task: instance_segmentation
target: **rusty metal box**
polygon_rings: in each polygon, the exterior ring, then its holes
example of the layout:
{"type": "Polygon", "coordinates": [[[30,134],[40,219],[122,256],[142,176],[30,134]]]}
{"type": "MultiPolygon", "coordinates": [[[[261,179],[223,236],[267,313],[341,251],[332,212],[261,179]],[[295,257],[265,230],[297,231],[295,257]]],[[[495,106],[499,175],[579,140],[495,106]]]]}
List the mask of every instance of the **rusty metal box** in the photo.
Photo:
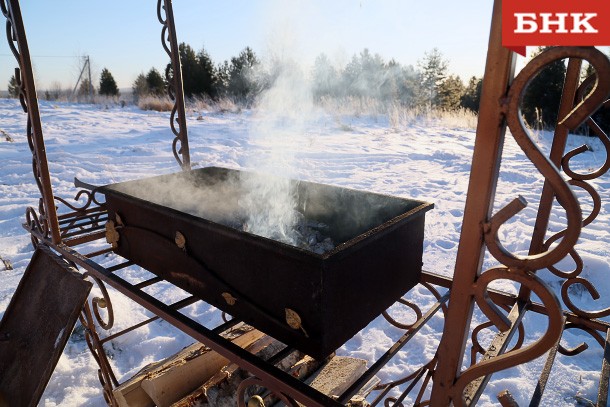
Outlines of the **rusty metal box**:
{"type": "Polygon", "coordinates": [[[246,193],[237,181],[247,172],[214,167],[208,167],[179,173],[108,185],[99,189],[105,196],[110,219],[107,225],[107,236],[117,253],[203,300],[248,323],[283,342],[317,358],[328,356],[419,282],[421,271],[425,212],[434,207],[430,203],[302,181],[290,181],[290,188],[297,200],[296,205],[305,218],[325,225],[327,233],[335,243],[335,248],[321,254],[272,239],[259,236],[233,227],[234,219],[223,219],[235,215],[241,198],[246,193]],[[211,206],[222,208],[222,214],[211,210],[211,206]],[[203,211],[197,208],[206,200],[203,211]],[[165,189],[158,190],[157,185],[165,185],[165,189]]]}

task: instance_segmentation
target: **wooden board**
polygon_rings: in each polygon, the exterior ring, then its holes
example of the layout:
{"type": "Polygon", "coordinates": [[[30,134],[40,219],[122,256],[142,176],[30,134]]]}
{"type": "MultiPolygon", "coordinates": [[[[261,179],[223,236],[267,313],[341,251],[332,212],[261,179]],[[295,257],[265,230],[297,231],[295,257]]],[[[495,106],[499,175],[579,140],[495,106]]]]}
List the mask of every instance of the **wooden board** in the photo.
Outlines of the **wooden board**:
{"type": "MultiPolygon", "coordinates": [[[[237,398],[237,390],[240,383],[245,379],[251,375],[234,363],[230,363],[213,376],[199,388],[187,396],[171,405],[171,407],[233,407],[238,405],[237,398]]],[[[282,349],[285,346],[275,339],[265,335],[246,348],[250,352],[263,360],[267,360],[282,349]]],[[[305,355],[297,351],[291,354],[278,363],[279,368],[286,371],[305,355]]]]}
{"type": "Polygon", "coordinates": [[[78,318],[92,285],[54,253],[44,246],[40,246],[36,250],[12,298],[0,323],[0,399],[10,400],[10,405],[21,406],[36,406],[39,401],[78,318]]]}
{"type": "MultiPolygon", "coordinates": [[[[134,376],[112,391],[119,407],[148,407],[168,405],[194,390],[227,364],[228,360],[200,343],[194,343],[167,359],[148,365],[134,376]]],[[[220,335],[242,347],[247,346],[264,335],[260,332],[242,322],[220,335]]]]}
{"type": "MultiPolygon", "coordinates": [[[[204,383],[224,366],[229,363],[229,360],[201,344],[187,352],[183,352],[175,358],[154,371],[149,373],[142,382],[142,387],[158,407],[167,407],[196,389],[204,383]]],[[[240,347],[246,347],[263,337],[263,333],[242,323],[238,329],[234,329],[222,335],[240,347]]]]}

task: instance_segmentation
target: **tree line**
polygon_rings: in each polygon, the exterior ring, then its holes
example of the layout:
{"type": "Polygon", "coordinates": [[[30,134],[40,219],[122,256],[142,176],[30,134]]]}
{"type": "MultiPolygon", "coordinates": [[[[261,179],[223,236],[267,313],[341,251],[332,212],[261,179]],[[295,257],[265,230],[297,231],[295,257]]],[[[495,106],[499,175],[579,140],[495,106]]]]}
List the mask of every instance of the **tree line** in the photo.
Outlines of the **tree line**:
{"type": "MultiPolygon", "coordinates": [[[[182,67],[183,90],[186,98],[208,98],[214,100],[227,97],[242,105],[250,105],[261,91],[268,87],[265,81],[258,78],[258,71],[261,66],[259,59],[251,48],[247,47],[237,56],[232,58],[228,61],[215,65],[208,53],[202,48],[198,53],[189,45],[182,42],[179,46],[179,51],[182,67]]],[[[133,95],[136,100],[143,96],[160,96],[166,93],[167,83],[173,76],[171,64],[167,64],[163,76],[154,66],[146,74],[142,73],[137,77],[132,86],[133,95]]]]}
{"type": "MultiPolygon", "coordinates": [[[[332,98],[338,99],[347,97],[370,98],[384,102],[397,103],[407,108],[417,108],[451,110],[465,109],[478,113],[482,86],[482,77],[472,76],[465,84],[460,77],[449,73],[449,62],[436,47],[425,54],[415,65],[402,65],[393,59],[386,61],[378,54],[373,54],[366,48],[352,56],[348,63],[341,67],[334,66],[327,55],[321,54],[316,58],[310,76],[313,97],[317,101],[332,98]]],[[[197,52],[187,44],[183,43],[179,45],[185,96],[190,97],[200,97],[213,99],[226,98],[247,106],[251,105],[259,94],[273,85],[283,67],[263,64],[251,48],[247,47],[237,56],[216,65],[204,48],[197,52]]],[[[557,61],[544,69],[531,81],[523,97],[521,109],[524,120],[531,128],[551,128],[555,126],[566,69],[565,61],[557,61]]],[[[166,81],[153,67],[148,73],[139,75],[132,88],[136,97],[147,94],[160,95],[166,81]]],[[[593,116],[604,130],[610,131],[610,109],[603,109],[593,116]]],[[[546,49],[541,47],[534,52],[532,58],[546,49]]],[[[168,63],[165,71],[171,78],[171,67],[168,63]]],[[[590,66],[584,76],[592,73],[590,66]]]]}
{"type": "MultiPolygon", "coordinates": [[[[344,66],[336,67],[324,53],[317,56],[310,73],[313,98],[317,101],[350,97],[375,99],[382,102],[397,103],[407,108],[418,108],[449,110],[466,109],[478,113],[483,78],[472,76],[465,84],[459,76],[448,73],[449,62],[437,48],[427,52],[415,65],[402,65],[393,59],[386,61],[378,54],[373,54],[366,48],[354,55],[344,66]]],[[[251,47],[246,47],[236,56],[216,65],[204,47],[197,52],[189,44],[181,43],[178,48],[181,61],[184,92],[187,98],[207,98],[213,100],[228,98],[240,105],[251,106],[261,92],[272,87],[283,68],[278,62],[263,64],[251,47]]],[[[550,128],[555,125],[567,65],[562,61],[557,61],[544,69],[531,81],[524,95],[521,107],[523,118],[531,127],[550,128]]],[[[136,101],[143,96],[164,96],[167,91],[167,78],[171,79],[173,74],[169,62],[162,73],[153,67],[146,73],[139,74],[132,86],[132,93],[136,101]]],[[[98,94],[108,96],[119,96],[119,91],[112,75],[105,67],[100,76],[98,94]]],[[[610,109],[603,109],[594,116],[604,130],[610,130],[610,109]]],[[[18,89],[14,76],[9,81],[8,91],[11,96],[18,96],[18,89]]],[[[92,86],[86,80],[81,83],[78,94],[85,95],[92,86]]],[[[539,47],[533,56],[542,52],[545,48],[539,47]]],[[[44,95],[48,99],[53,96],[47,90],[44,95]]],[[[590,66],[587,73],[592,74],[590,66]]]]}
{"type": "MultiPolygon", "coordinates": [[[[97,89],[97,93],[100,95],[110,97],[117,97],[121,95],[115,80],[111,73],[107,68],[103,68],[100,75],[99,87],[97,89]]],[[[53,83],[49,89],[45,90],[43,95],[45,100],[56,100],[64,96],[65,92],[59,83],[53,83]]],[[[90,94],[95,94],[96,90],[92,83],[87,79],[86,78],[79,82],[76,95],[79,99],[90,94]]],[[[13,74],[9,80],[7,91],[8,90],[9,97],[15,98],[19,97],[20,88],[14,75],[13,74]]]]}
{"type": "MultiPolygon", "coordinates": [[[[320,54],[316,59],[311,72],[312,92],[315,99],[351,97],[365,97],[387,102],[398,102],[407,107],[421,106],[451,110],[462,107],[477,112],[482,80],[473,76],[465,86],[459,77],[448,74],[448,63],[437,49],[427,53],[416,69],[411,65],[403,66],[394,60],[387,62],[377,54],[373,55],[368,49],[364,49],[341,68],[334,67],[325,54],[320,54]]],[[[251,105],[259,94],[272,86],[284,67],[264,65],[252,49],[247,47],[230,60],[215,64],[203,47],[198,53],[189,44],[181,43],[179,47],[182,69],[184,92],[186,97],[200,97],[213,99],[226,98],[247,106],[251,105]]],[[[138,76],[132,87],[136,99],[145,95],[161,95],[165,79],[154,67],[149,72],[138,76]]],[[[167,64],[165,74],[171,78],[171,65],[167,64]]]]}

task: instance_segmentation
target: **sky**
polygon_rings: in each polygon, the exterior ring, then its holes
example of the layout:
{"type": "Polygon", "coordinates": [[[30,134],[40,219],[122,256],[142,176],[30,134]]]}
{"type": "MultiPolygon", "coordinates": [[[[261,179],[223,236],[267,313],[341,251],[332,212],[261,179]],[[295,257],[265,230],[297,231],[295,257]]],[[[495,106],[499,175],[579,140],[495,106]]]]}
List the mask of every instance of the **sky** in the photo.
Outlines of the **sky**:
{"type": "MultiPolygon", "coordinates": [[[[365,48],[382,56],[387,61],[393,58],[402,64],[415,66],[427,51],[437,47],[448,61],[450,73],[457,74],[466,82],[473,75],[482,77],[489,31],[492,0],[470,0],[466,2],[443,0],[235,0],[173,0],[178,42],[186,42],[197,51],[204,47],[216,64],[239,54],[248,45],[262,59],[277,53],[286,53],[310,67],[316,56],[323,52],[338,65],[344,64],[365,48]]],[[[137,75],[154,67],[161,71],[169,60],[161,45],[161,26],[156,17],[156,0],[131,0],[47,1],[22,1],[22,11],[38,89],[44,90],[59,82],[65,89],[74,86],[79,75],[83,55],[89,55],[92,65],[95,84],[99,83],[99,74],[104,67],[109,69],[121,89],[130,88],[137,75]]],[[[16,64],[5,39],[0,44],[0,89],[5,89],[16,64]]]]}

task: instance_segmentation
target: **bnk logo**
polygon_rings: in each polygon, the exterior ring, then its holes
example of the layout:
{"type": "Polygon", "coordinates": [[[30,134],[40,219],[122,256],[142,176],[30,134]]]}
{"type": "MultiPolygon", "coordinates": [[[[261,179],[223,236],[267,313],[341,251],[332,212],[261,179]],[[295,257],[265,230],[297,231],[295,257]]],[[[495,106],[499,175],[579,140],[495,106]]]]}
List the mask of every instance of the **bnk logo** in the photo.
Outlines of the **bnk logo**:
{"type": "Polygon", "coordinates": [[[502,40],[503,46],[525,56],[526,46],[552,46],[557,45],[580,46],[603,46],[610,45],[610,2],[606,0],[504,0],[502,6],[502,40]]]}

